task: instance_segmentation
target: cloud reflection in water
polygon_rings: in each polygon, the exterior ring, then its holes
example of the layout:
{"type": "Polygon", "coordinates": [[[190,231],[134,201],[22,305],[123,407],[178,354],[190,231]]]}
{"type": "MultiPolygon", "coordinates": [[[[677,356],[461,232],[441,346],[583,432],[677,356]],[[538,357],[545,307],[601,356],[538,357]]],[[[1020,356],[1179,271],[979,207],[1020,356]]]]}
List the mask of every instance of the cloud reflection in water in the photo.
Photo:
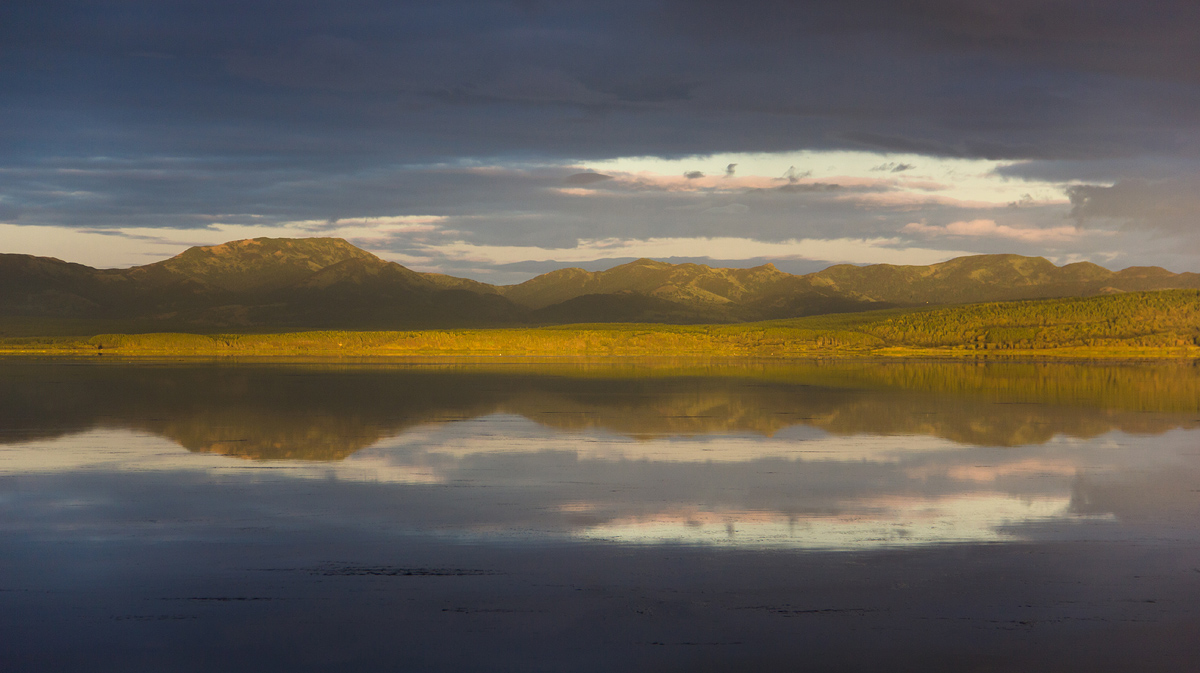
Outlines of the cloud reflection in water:
{"type": "MultiPolygon", "coordinates": [[[[1072,365],[1040,366],[1030,384],[1029,370],[1013,365],[906,365],[876,372],[843,364],[741,371],[732,375],[663,371],[636,378],[582,375],[578,372],[279,367],[73,367],[10,364],[8,381],[29,383],[3,423],[7,445],[0,446],[0,474],[27,481],[59,475],[126,475],[169,482],[189,473],[219,487],[255,488],[259,498],[285,498],[294,518],[335,516],[358,525],[445,535],[821,549],[1145,535],[1147,529],[1191,529],[1199,511],[1193,490],[1200,478],[1195,446],[1195,373],[1188,368],[1133,368],[1108,374],[1103,394],[1097,399],[1093,369],[1072,365]],[[335,514],[293,495],[314,486],[321,491],[343,490],[347,495],[335,514]]],[[[80,495],[58,492],[64,502],[80,495]]]]}

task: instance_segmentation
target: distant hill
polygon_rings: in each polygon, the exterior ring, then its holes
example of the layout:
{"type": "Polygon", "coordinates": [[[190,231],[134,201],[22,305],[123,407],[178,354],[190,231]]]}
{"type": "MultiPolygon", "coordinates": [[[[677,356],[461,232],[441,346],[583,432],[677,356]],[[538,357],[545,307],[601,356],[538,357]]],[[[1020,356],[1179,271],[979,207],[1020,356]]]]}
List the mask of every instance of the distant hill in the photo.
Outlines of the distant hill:
{"type": "Polygon", "coordinates": [[[1200,273],[1175,274],[1157,267],[1134,267],[1117,273],[1087,262],[1058,267],[1044,258],[1004,254],[963,257],[928,266],[901,266],[882,264],[862,267],[844,264],[802,276],[783,273],[770,264],[749,269],[720,269],[697,264],[671,264],[643,259],[595,273],[575,268],[554,271],[517,285],[498,288],[502,295],[525,307],[539,309],[588,295],[634,293],[668,301],[710,318],[719,316],[737,320],[753,320],[931,304],[950,304],[1093,295],[1142,290],[1200,288],[1200,273]]]}
{"type": "Polygon", "coordinates": [[[547,273],[520,284],[501,288],[503,295],[530,308],[540,308],[588,294],[610,294],[620,292],[632,292],[686,304],[730,304],[754,296],[792,276],[779,271],[771,264],[749,269],[725,269],[696,264],[672,264],[646,259],[640,259],[605,271],[589,272],[576,268],[563,269],[547,273]]]}
{"type": "Polygon", "coordinates": [[[1200,273],[1175,274],[1157,267],[1137,267],[1114,272],[1088,262],[1057,267],[1043,258],[1012,255],[968,256],[929,266],[839,265],[808,275],[789,275],[769,264],[748,269],[715,268],[697,264],[673,264],[643,259],[595,273],[573,268],[554,271],[516,285],[496,286],[441,274],[421,273],[381,259],[342,240],[329,238],[285,239],[258,238],[190,249],[167,260],[127,269],[98,269],[49,258],[0,253],[0,333],[94,333],[98,331],[253,331],[311,329],[406,329],[609,322],[720,323],[796,317],[897,307],[1099,295],[1133,291],[1200,287],[1200,273]]]}
{"type": "Polygon", "coordinates": [[[510,323],[521,319],[527,311],[500,296],[490,286],[465,279],[420,273],[381,259],[338,238],[280,239],[259,238],[190,249],[168,260],[121,270],[100,270],[52,259],[18,255],[0,255],[0,315],[131,321],[140,329],[226,329],[343,327],[360,329],[490,325],[510,323]]]}

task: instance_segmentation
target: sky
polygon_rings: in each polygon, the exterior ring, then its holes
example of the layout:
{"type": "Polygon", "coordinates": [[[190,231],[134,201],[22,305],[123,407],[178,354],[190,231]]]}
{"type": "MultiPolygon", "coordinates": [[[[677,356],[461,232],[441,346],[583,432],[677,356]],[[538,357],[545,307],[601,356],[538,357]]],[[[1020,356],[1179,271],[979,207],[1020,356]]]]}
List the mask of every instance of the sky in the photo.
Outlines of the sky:
{"type": "Polygon", "coordinates": [[[1200,3],[1168,0],[775,0],[443,1],[8,0],[0,5],[0,252],[43,255],[100,267],[125,267],[164,259],[189,247],[254,237],[337,236],[408,267],[509,284],[566,265],[598,270],[640,257],[742,267],[771,262],[787,272],[811,272],[834,263],[930,264],[966,254],[1007,252],[1108,266],[1157,265],[1176,271],[1200,271],[1200,3]]]}

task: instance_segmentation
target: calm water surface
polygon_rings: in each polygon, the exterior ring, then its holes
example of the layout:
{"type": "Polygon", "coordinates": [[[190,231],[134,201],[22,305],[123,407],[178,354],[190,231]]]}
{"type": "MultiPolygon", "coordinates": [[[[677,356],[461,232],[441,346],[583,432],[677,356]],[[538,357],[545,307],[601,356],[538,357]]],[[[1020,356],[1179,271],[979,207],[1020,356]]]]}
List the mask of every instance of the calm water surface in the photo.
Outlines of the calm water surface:
{"type": "Polygon", "coordinates": [[[0,667],[16,671],[543,671],[942,671],[1200,671],[1200,368],[1193,364],[1117,365],[997,363],[843,362],[733,365],[571,364],[451,365],[51,362],[0,360],[0,667]]]}

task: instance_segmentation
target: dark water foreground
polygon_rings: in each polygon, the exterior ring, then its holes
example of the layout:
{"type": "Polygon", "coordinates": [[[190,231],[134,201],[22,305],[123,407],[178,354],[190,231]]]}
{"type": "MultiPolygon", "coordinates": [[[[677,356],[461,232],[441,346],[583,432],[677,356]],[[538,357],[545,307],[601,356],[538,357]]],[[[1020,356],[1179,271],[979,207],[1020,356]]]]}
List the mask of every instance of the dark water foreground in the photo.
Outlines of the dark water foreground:
{"type": "Polygon", "coordinates": [[[109,364],[0,360],[0,671],[85,671],[1189,671],[1200,670],[1200,369],[1192,364],[1117,365],[848,362],[759,365],[413,365],[109,364]]]}

